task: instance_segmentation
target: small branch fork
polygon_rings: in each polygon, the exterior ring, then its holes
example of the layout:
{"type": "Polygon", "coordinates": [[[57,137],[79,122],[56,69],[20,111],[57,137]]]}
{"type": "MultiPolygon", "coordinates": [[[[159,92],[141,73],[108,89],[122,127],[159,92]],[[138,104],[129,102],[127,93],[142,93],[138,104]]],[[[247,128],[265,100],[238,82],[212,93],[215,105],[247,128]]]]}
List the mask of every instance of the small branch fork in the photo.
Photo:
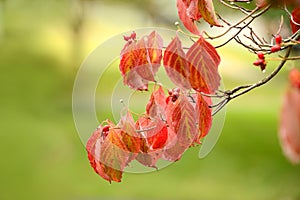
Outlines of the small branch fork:
{"type": "MultiPolygon", "coordinates": [[[[234,30],[237,30],[228,40],[221,44],[215,47],[215,48],[219,48],[224,46],[233,40],[237,40],[241,42],[239,38],[239,36],[244,29],[247,29],[254,20],[262,15],[268,11],[271,7],[271,5],[269,5],[263,8],[258,7],[258,6],[252,10],[249,10],[239,5],[235,4],[237,2],[245,2],[249,3],[252,1],[246,0],[230,0],[228,1],[220,0],[220,2],[231,9],[239,10],[240,11],[247,16],[244,17],[236,23],[232,25],[232,24],[223,18],[219,15],[218,14],[219,19],[225,23],[228,27],[227,30],[220,34],[215,36],[211,36],[206,32],[203,33],[207,36],[207,39],[213,40],[219,38],[220,38],[230,33],[234,30]]],[[[261,39],[252,31],[252,37],[248,37],[253,39],[253,42],[257,40],[261,43],[263,43],[263,40],[261,39]]],[[[255,42],[255,44],[260,44],[257,42],[255,42]]]]}
{"type": "Polygon", "coordinates": [[[222,100],[218,103],[209,107],[214,108],[213,115],[214,115],[219,112],[222,108],[232,100],[240,96],[249,92],[254,89],[259,87],[267,83],[276,76],[283,67],[285,64],[289,59],[288,58],[291,52],[293,46],[289,46],[286,53],[282,59],[281,63],[280,63],[274,71],[268,76],[256,83],[247,85],[239,86],[230,90],[226,90],[228,91],[220,92],[223,94],[209,95],[203,94],[203,95],[212,97],[221,98],[222,100]]]}

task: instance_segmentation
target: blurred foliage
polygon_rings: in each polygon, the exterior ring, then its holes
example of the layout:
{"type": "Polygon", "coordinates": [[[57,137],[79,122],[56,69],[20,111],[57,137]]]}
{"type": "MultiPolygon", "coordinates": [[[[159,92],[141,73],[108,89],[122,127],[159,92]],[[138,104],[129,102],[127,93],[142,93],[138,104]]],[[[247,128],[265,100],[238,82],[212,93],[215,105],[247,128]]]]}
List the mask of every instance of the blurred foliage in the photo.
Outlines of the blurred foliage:
{"type": "MultiPolygon", "coordinates": [[[[218,199],[245,200],[249,199],[278,200],[300,200],[299,184],[300,176],[300,167],[289,164],[282,155],[277,138],[277,117],[280,105],[280,97],[285,87],[285,79],[284,74],[269,85],[237,100],[229,105],[226,123],[219,142],[213,152],[205,159],[199,160],[197,156],[199,146],[191,149],[185,153],[182,160],[160,171],[147,174],[124,174],[123,183],[110,185],[97,176],[89,165],[84,147],[77,134],[72,117],[71,99],[73,82],[79,65],[92,49],[112,35],[137,27],[168,23],[177,20],[175,9],[175,1],[131,0],[114,1],[110,0],[89,1],[61,0],[42,1],[8,0],[0,2],[1,35],[0,40],[0,106],[1,136],[0,155],[2,160],[0,166],[0,199],[113,199],[218,199]]],[[[227,86],[254,80],[261,76],[259,71],[251,68],[247,61],[253,59],[235,48],[221,49],[223,56],[222,73],[227,86]],[[233,58],[239,66],[232,66],[233,58]]]]}

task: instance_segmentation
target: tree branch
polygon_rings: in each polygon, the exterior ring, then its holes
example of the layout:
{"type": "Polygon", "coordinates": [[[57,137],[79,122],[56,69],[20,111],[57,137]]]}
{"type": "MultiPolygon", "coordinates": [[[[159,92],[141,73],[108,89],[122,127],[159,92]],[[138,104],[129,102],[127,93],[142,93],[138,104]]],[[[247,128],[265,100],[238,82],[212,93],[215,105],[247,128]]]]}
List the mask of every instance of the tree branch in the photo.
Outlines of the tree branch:
{"type": "Polygon", "coordinates": [[[287,51],[281,62],[275,70],[268,76],[256,83],[248,85],[239,86],[231,90],[228,90],[224,92],[224,94],[223,98],[220,102],[215,105],[217,106],[212,105],[211,107],[216,107],[216,108],[213,113],[213,115],[214,115],[219,112],[222,108],[232,100],[251,91],[252,90],[261,86],[267,83],[275,77],[283,67],[285,64],[289,59],[288,58],[291,52],[293,46],[289,46],[287,51]]]}

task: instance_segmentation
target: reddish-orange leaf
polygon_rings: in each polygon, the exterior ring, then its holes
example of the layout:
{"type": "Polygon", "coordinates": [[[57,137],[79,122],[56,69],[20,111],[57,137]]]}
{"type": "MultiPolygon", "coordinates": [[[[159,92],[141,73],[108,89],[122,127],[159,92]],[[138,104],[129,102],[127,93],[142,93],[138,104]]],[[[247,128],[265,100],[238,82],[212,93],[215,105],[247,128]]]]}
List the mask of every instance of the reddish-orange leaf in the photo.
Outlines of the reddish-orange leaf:
{"type": "Polygon", "coordinates": [[[196,0],[177,0],[177,4],[178,14],[180,19],[185,27],[192,33],[198,35],[200,35],[200,30],[199,32],[198,28],[194,22],[194,21],[199,19],[201,17],[196,6],[195,5],[196,0]]]}
{"type": "Polygon", "coordinates": [[[142,136],[137,132],[135,127],[135,123],[132,116],[130,112],[128,111],[126,115],[122,117],[118,125],[120,127],[121,131],[121,135],[123,143],[125,144],[127,149],[132,153],[138,153],[140,152],[140,148],[142,141],[142,136]]]}
{"type": "Polygon", "coordinates": [[[134,68],[131,70],[136,70],[139,75],[144,79],[148,81],[155,81],[154,76],[154,74],[151,62],[149,55],[147,43],[147,36],[143,37],[137,42],[136,47],[137,54],[135,62],[136,62],[134,68]]]}
{"type": "Polygon", "coordinates": [[[168,136],[168,132],[166,124],[164,123],[158,118],[156,123],[156,127],[152,130],[150,130],[149,129],[148,134],[150,137],[147,138],[150,149],[157,150],[155,149],[160,149],[164,147],[166,143],[168,136]]]}
{"type": "Polygon", "coordinates": [[[139,127],[139,131],[141,131],[141,133],[146,140],[146,143],[148,147],[146,152],[150,152],[149,151],[163,148],[165,146],[168,136],[167,126],[160,118],[156,118],[155,121],[154,121],[149,118],[145,117],[142,117],[137,121],[136,126],[139,127]]]}
{"type": "MultiPolygon", "coordinates": [[[[106,180],[111,181],[111,178],[107,175],[105,171],[106,171],[105,165],[101,164],[102,163],[98,161],[100,160],[96,160],[95,155],[95,145],[98,139],[99,140],[101,144],[102,143],[104,139],[104,137],[102,133],[103,127],[98,127],[97,129],[92,135],[89,139],[87,143],[86,148],[88,154],[88,158],[90,162],[91,165],[96,173],[106,180]]],[[[120,177],[118,180],[119,180],[122,178],[120,177]]]]}
{"type": "MultiPolygon", "coordinates": [[[[285,95],[281,112],[280,120],[279,137],[283,151],[284,155],[293,163],[300,163],[300,89],[292,82],[285,95]]],[[[294,81],[293,79],[290,81],[294,81]]]]}
{"type": "MultiPolygon", "coordinates": [[[[138,49],[137,43],[135,42],[129,41],[125,46],[121,53],[121,58],[120,65],[119,67],[123,77],[123,83],[134,89],[141,90],[147,90],[148,88],[148,81],[142,78],[139,74],[136,69],[138,67],[142,67],[138,65],[141,61],[140,59],[142,54],[144,53],[143,49],[138,49]]],[[[139,45],[139,46],[144,43],[142,41],[139,45]]],[[[146,58],[145,60],[144,58],[144,62],[147,62],[146,58]]],[[[144,63],[142,66],[145,66],[144,63]]]]}
{"type": "Polygon", "coordinates": [[[177,135],[178,141],[181,145],[186,146],[190,146],[194,140],[197,133],[196,126],[196,113],[192,104],[191,103],[189,98],[183,95],[181,95],[178,99],[177,101],[179,102],[173,111],[172,115],[173,121],[178,121],[180,122],[173,127],[171,126],[176,133],[177,135]]]}
{"type": "Polygon", "coordinates": [[[193,44],[187,53],[187,59],[189,63],[190,73],[189,79],[193,89],[200,92],[209,93],[214,93],[218,88],[220,84],[220,76],[218,72],[218,66],[220,63],[220,57],[214,47],[209,43],[201,36],[198,41],[193,44]]]}
{"type": "Polygon", "coordinates": [[[208,23],[213,26],[221,26],[218,21],[215,13],[214,6],[212,0],[198,0],[198,5],[199,11],[201,14],[204,20],[208,23]]]}
{"type": "Polygon", "coordinates": [[[292,12],[290,23],[292,30],[293,33],[296,33],[300,28],[300,7],[296,7],[298,8],[294,8],[294,10],[292,12]]]}
{"type": "Polygon", "coordinates": [[[179,87],[187,89],[191,88],[189,81],[189,71],[188,64],[186,58],[186,56],[182,48],[182,45],[180,40],[177,35],[171,42],[166,49],[164,55],[163,61],[165,69],[167,73],[167,74],[173,83],[179,87]]]}
{"type": "Polygon", "coordinates": [[[155,167],[157,160],[161,158],[162,154],[163,147],[164,147],[168,138],[168,136],[167,127],[165,123],[158,118],[157,117],[157,121],[152,121],[150,118],[146,117],[142,117],[137,121],[136,126],[139,130],[143,136],[143,141],[141,149],[141,151],[136,158],[137,161],[146,166],[153,167],[155,167]]]}
{"type": "Polygon", "coordinates": [[[183,1],[185,4],[187,8],[186,13],[187,11],[187,16],[193,20],[196,21],[200,19],[202,17],[200,11],[199,13],[198,4],[198,0],[183,0],[183,1]]]}
{"type": "Polygon", "coordinates": [[[125,45],[121,53],[121,59],[119,67],[123,77],[124,83],[134,89],[141,90],[148,90],[148,81],[155,81],[154,77],[159,68],[162,57],[162,45],[163,47],[162,38],[156,32],[152,32],[150,35],[142,37],[140,40],[136,41],[129,40],[125,45]]]}
{"type": "Polygon", "coordinates": [[[157,90],[156,90],[152,93],[149,101],[146,107],[146,114],[150,116],[151,118],[162,117],[164,118],[165,116],[166,100],[166,96],[163,90],[162,86],[159,86],[157,90]]]}
{"type": "Polygon", "coordinates": [[[100,126],[93,134],[87,143],[86,148],[91,165],[94,169],[96,173],[98,173],[101,177],[110,182],[113,181],[120,182],[122,177],[122,173],[124,169],[129,162],[130,154],[127,149],[122,140],[120,130],[116,130],[110,126],[109,129],[104,131],[105,128],[100,126]]]}
{"type": "Polygon", "coordinates": [[[200,136],[198,139],[197,137],[195,143],[200,143],[200,139],[206,136],[208,133],[211,127],[212,123],[212,111],[210,107],[208,106],[212,104],[212,102],[210,98],[205,98],[199,93],[198,93],[196,98],[197,98],[196,106],[196,110],[198,122],[198,128],[200,132],[200,136]]]}
{"type": "MultiPolygon", "coordinates": [[[[127,165],[132,154],[127,148],[123,141],[122,135],[121,133],[122,131],[118,129],[111,128],[106,138],[105,139],[101,145],[99,142],[99,147],[101,147],[99,161],[105,165],[111,168],[121,171],[125,170],[124,169],[127,165]]],[[[95,150],[96,155],[98,154],[97,150],[95,150]]],[[[97,143],[96,146],[97,148],[97,143]]]]}
{"type": "Polygon", "coordinates": [[[175,161],[179,160],[186,149],[193,145],[195,138],[199,137],[199,133],[196,128],[196,113],[194,108],[187,96],[181,95],[176,101],[168,104],[166,112],[167,112],[167,122],[170,128],[176,135],[177,140],[175,142],[173,146],[168,145],[168,148],[164,150],[163,158],[170,161],[175,161]]]}

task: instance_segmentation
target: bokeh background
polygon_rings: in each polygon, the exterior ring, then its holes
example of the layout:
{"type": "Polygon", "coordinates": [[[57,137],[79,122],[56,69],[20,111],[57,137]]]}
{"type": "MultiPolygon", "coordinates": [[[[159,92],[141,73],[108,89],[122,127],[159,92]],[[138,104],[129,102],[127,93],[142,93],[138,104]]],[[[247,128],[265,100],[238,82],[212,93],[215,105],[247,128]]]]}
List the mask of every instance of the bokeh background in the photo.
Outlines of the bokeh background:
{"type": "MultiPolygon", "coordinates": [[[[198,159],[199,147],[189,149],[181,160],[162,170],[146,174],[125,174],[122,183],[109,184],[95,174],[89,164],[84,147],[76,131],[72,116],[72,89],[77,71],[84,60],[94,48],[114,35],[140,27],[155,26],[176,29],[173,25],[177,18],[175,0],[168,1],[140,0],[51,0],[45,1],[31,0],[0,0],[0,9],[0,137],[0,199],[74,199],[78,200],[109,199],[143,199],[147,200],[160,199],[183,199],[192,200],[201,199],[212,200],[216,199],[245,200],[300,200],[300,166],[294,166],[287,161],[282,154],[277,136],[278,121],[282,96],[287,85],[287,70],[293,66],[289,63],[285,70],[269,84],[235,100],[228,105],[225,125],[219,141],[213,151],[203,160],[198,159]]],[[[255,57],[233,45],[219,50],[223,60],[220,69],[226,88],[258,80],[265,75],[251,65],[255,57]]],[[[273,22],[265,18],[261,29],[268,32],[268,26],[273,22]]],[[[277,64],[270,62],[267,73],[277,64]]]]}

